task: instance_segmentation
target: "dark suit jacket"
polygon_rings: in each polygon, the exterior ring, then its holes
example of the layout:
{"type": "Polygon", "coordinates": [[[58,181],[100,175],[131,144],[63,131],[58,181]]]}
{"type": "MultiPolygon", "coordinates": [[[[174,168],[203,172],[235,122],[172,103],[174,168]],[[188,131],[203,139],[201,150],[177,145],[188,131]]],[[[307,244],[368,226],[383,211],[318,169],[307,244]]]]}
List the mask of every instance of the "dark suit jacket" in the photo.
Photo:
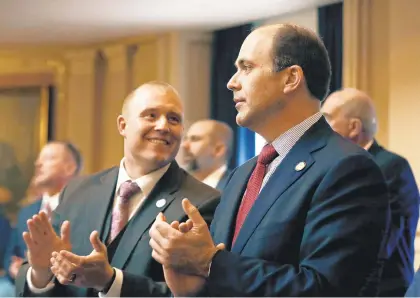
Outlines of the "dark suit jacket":
{"type": "Polygon", "coordinates": [[[229,177],[231,173],[231,172],[228,168],[224,173],[223,175],[216,186],[216,189],[222,192],[226,185],[229,177]]]}
{"type": "Polygon", "coordinates": [[[387,187],[381,171],[367,152],[333,132],[322,117],[296,144],[277,168],[262,190],[246,219],[233,247],[231,245],[237,211],[249,178],[256,164],[257,158],[252,159],[234,171],[223,193],[211,227],[214,243],[226,243],[227,250],[218,252],[212,261],[210,273],[203,291],[198,294],[208,296],[341,296],[374,295],[383,259],[387,257],[385,245],[389,227],[389,201],[387,187]],[[295,166],[301,162],[306,164],[303,170],[295,166]]]}
{"type": "Polygon", "coordinates": [[[404,295],[412,280],[414,272],[413,268],[414,258],[414,241],[419,215],[419,206],[420,202],[419,191],[413,174],[409,164],[406,159],[381,147],[377,142],[374,142],[368,151],[373,155],[374,159],[381,169],[386,179],[390,191],[391,209],[393,221],[392,235],[390,245],[393,252],[390,258],[385,264],[382,280],[380,287],[380,295],[390,297],[400,297],[404,295]]]}
{"type": "Polygon", "coordinates": [[[5,258],[4,262],[7,273],[11,281],[15,281],[9,275],[8,270],[12,260],[12,256],[16,256],[21,258],[25,258],[25,252],[27,248],[22,236],[23,232],[28,231],[27,224],[27,220],[40,211],[42,200],[37,200],[31,204],[22,208],[19,213],[17,222],[16,226],[12,231],[11,235],[6,251],[5,258]]]}
{"type": "MultiPolygon", "coordinates": [[[[175,220],[185,221],[186,217],[181,204],[182,198],[189,198],[209,223],[220,198],[220,192],[200,182],[181,169],[173,162],[141,207],[130,221],[116,249],[111,261],[112,266],[123,270],[124,277],[121,296],[167,296],[171,294],[164,281],[162,266],[151,257],[152,250],[149,244],[150,237],[148,231],[159,212],[163,212],[170,223],[175,220]],[[167,203],[162,207],[156,207],[156,201],[165,198],[167,203]]],[[[77,182],[70,183],[61,194],[60,203],[56,210],[54,224],[57,231],[64,220],[69,220],[71,224],[72,251],[79,255],[87,255],[91,253],[92,248],[88,237],[93,230],[98,230],[102,236],[105,229],[110,229],[105,224],[114,196],[118,173],[118,168],[113,168],[77,182]]],[[[78,296],[97,295],[91,290],[77,288],[73,286],[64,286],[57,284],[48,296],[78,296]]],[[[18,295],[30,295],[25,276],[29,265],[20,270],[16,285],[18,295]]]]}

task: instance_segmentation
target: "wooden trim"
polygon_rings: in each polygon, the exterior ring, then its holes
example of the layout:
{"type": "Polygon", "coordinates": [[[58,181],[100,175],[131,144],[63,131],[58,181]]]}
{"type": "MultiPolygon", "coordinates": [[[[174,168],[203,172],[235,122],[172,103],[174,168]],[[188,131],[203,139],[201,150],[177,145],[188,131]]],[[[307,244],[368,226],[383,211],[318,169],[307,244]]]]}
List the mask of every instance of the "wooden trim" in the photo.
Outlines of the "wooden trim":
{"type": "Polygon", "coordinates": [[[5,89],[23,87],[27,87],[38,86],[42,87],[54,84],[54,75],[51,73],[36,73],[32,74],[14,74],[0,75],[0,88],[5,89]]]}
{"type": "Polygon", "coordinates": [[[40,105],[39,116],[40,120],[39,125],[39,137],[38,135],[39,143],[39,151],[46,145],[48,141],[49,117],[49,94],[48,87],[41,87],[40,94],[40,105]]]}

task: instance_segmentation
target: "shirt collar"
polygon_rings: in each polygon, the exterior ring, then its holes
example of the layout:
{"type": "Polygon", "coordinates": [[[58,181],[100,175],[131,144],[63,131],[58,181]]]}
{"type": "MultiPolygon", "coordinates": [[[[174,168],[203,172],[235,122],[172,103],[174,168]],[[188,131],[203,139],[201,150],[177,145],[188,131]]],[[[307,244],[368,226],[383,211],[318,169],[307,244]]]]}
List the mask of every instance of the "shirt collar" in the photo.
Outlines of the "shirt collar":
{"type": "Polygon", "coordinates": [[[371,148],[374,142],[374,140],[371,140],[370,142],[366,144],[363,148],[367,151],[371,148]]]}
{"type": "Polygon", "coordinates": [[[215,188],[227,169],[227,165],[225,164],[220,167],[207,176],[202,182],[214,188],[215,188]]]}
{"type": "Polygon", "coordinates": [[[124,157],[120,163],[117,183],[116,188],[116,193],[118,194],[119,189],[122,183],[128,180],[135,181],[140,188],[144,196],[147,197],[151,192],[157,183],[162,177],[166,173],[170,166],[170,164],[146,175],[140,177],[136,179],[131,178],[126,171],[124,164],[124,157]]]}
{"type": "Polygon", "coordinates": [[[316,123],[322,116],[322,112],[317,112],[300,123],[293,127],[288,130],[273,141],[272,144],[280,156],[287,154],[300,138],[304,135],[306,131],[316,123]]]}
{"type": "Polygon", "coordinates": [[[59,202],[59,197],[60,193],[57,193],[51,196],[46,193],[45,192],[42,196],[41,209],[43,209],[47,204],[50,206],[51,210],[53,210],[58,206],[59,202]]]}

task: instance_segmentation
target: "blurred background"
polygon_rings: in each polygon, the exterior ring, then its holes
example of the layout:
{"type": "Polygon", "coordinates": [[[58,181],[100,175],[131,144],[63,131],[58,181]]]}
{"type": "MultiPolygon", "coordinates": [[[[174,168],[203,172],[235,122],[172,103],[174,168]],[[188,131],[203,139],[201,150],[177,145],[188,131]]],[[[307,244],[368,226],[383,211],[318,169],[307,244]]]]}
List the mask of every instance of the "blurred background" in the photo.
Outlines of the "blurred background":
{"type": "MultiPolygon", "coordinates": [[[[211,118],[227,122],[235,131],[234,143],[235,153],[231,161],[231,167],[239,165],[260,152],[264,142],[257,134],[236,126],[232,94],[225,86],[234,72],[233,64],[243,40],[252,29],[265,24],[290,22],[309,27],[321,35],[329,51],[333,69],[332,91],[345,87],[354,87],[365,91],[374,99],[378,114],[379,130],[377,138],[382,145],[403,156],[410,162],[418,183],[420,178],[420,139],[415,131],[420,125],[420,104],[419,95],[420,75],[420,19],[417,15],[420,10],[420,0],[250,0],[236,1],[168,0],[68,1],[39,0],[35,1],[0,1],[0,149],[0,201],[3,213],[13,223],[22,200],[31,189],[30,182],[33,172],[33,163],[41,147],[49,140],[67,140],[77,145],[84,157],[84,174],[90,174],[119,163],[122,156],[122,143],[116,128],[116,118],[126,95],[138,85],[151,80],[164,80],[176,87],[184,100],[186,129],[197,120],[211,118]]],[[[416,256],[415,269],[420,265],[420,249],[416,256]]]]}

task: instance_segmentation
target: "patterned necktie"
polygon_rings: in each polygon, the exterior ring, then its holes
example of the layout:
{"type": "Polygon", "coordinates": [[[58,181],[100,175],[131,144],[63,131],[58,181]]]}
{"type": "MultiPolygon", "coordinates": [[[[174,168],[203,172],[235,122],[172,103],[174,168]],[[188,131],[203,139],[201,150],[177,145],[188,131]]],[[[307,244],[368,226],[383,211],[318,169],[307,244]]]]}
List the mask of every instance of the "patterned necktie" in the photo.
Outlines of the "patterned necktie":
{"type": "Polygon", "coordinates": [[[265,145],[260,154],[257,161],[257,164],[248,182],[245,194],[239,209],[236,220],[236,224],[232,243],[232,247],[235,242],[241,228],[246,218],[259,194],[268,165],[278,156],[278,154],[274,147],[270,144],[265,145]]]}
{"type": "Polygon", "coordinates": [[[119,191],[119,197],[117,198],[117,202],[113,209],[112,217],[111,230],[110,236],[108,242],[111,243],[115,238],[123,229],[128,222],[129,218],[129,202],[131,197],[140,191],[140,188],[135,181],[133,182],[129,180],[121,184],[119,191]]]}

